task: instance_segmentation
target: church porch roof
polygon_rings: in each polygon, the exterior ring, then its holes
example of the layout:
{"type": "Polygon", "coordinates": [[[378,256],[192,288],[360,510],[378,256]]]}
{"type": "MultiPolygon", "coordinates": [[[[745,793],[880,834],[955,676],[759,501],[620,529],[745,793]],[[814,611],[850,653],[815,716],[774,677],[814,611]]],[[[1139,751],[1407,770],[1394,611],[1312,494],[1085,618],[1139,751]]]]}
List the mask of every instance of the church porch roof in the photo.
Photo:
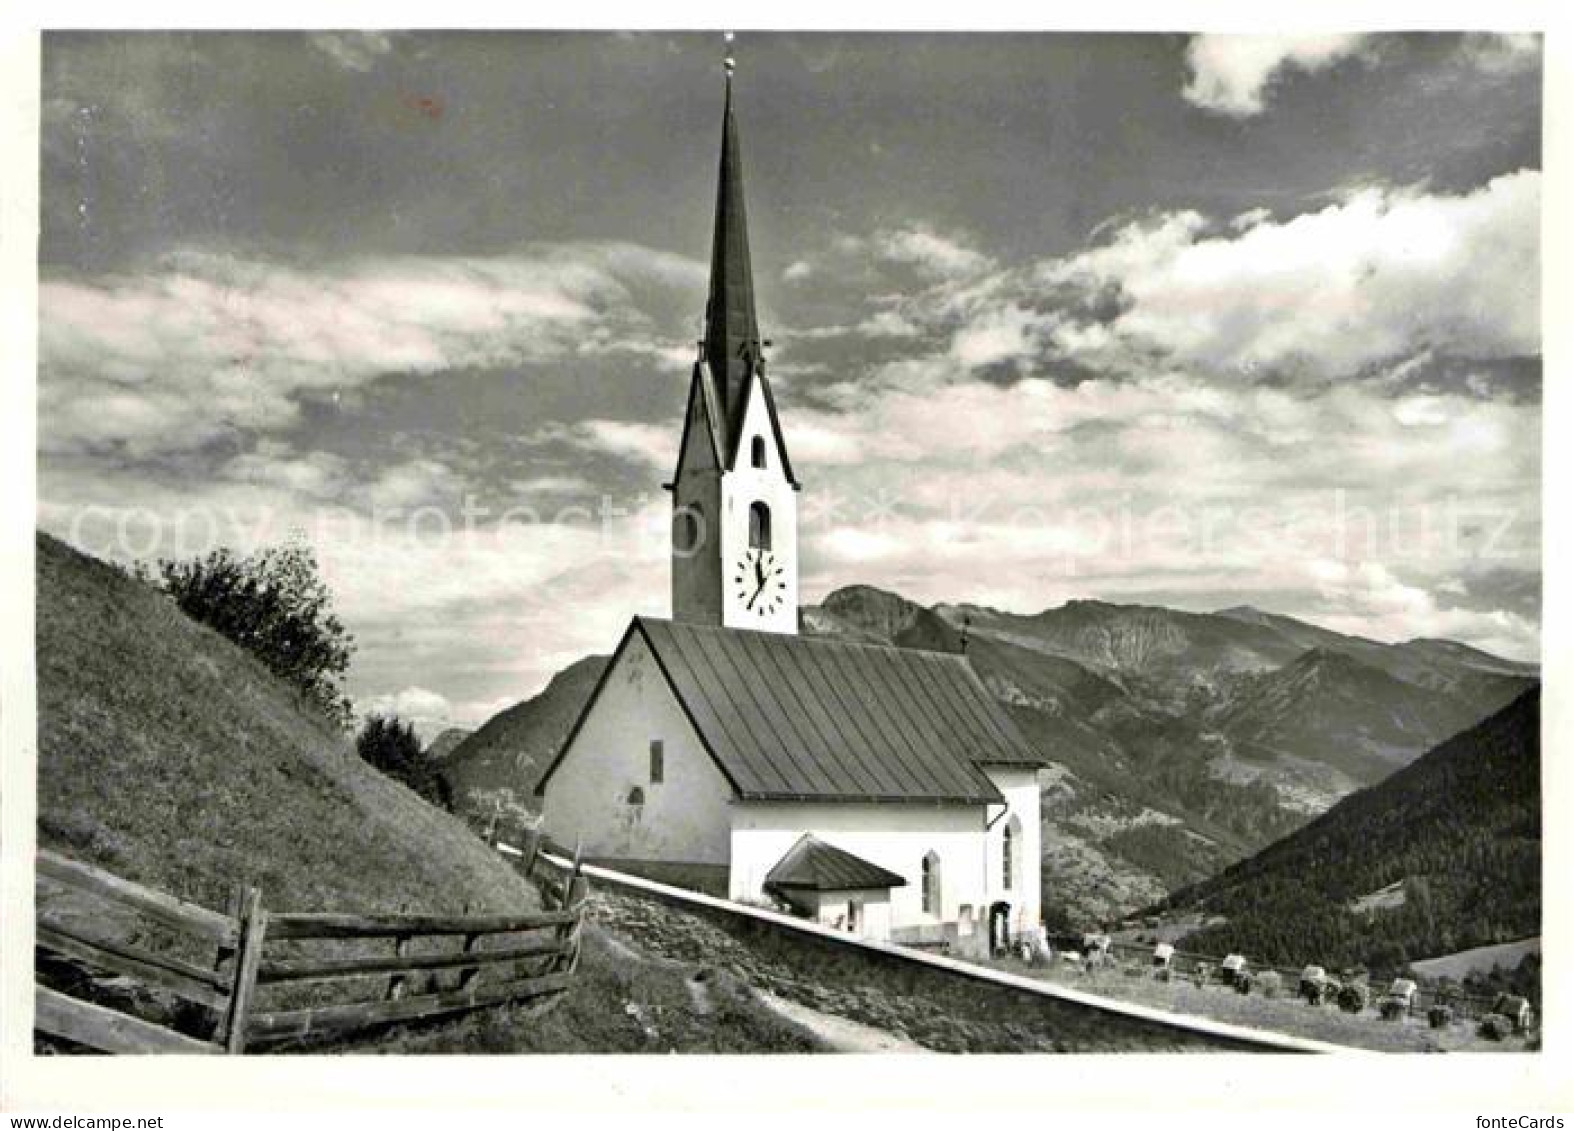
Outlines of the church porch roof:
{"type": "Polygon", "coordinates": [[[877,889],[905,886],[907,882],[904,877],[806,833],[793,846],[768,873],[763,885],[766,889],[805,890],[824,892],[877,889]]]}

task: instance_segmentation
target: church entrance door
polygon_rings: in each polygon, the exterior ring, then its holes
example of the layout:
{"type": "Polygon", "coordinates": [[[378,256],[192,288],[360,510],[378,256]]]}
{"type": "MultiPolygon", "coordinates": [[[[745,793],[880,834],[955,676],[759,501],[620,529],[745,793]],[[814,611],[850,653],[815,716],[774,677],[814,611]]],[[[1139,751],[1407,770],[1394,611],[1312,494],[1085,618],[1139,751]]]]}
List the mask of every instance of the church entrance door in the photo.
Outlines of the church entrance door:
{"type": "Polygon", "coordinates": [[[993,904],[989,912],[989,943],[991,955],[1000,954],[1009,949],[1011,943],[1009,927],[1010,915],[1010,904],[1001,900],[993,904]]]}

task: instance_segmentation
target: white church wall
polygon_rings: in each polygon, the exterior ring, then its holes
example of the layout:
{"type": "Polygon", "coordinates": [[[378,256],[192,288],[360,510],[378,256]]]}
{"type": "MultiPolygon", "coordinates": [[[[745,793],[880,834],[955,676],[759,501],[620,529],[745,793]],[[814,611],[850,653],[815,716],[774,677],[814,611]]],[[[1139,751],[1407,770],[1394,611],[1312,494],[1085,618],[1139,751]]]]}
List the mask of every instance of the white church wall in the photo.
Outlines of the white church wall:
{"type": "Polygon", "coordinates": [[[762,386],[754,381],[743,419],[738,457],[734,469],[721,478],[721,505],[723,510],[722,547],[724,626],[790,633],[797,632],[798,586],[796,494],[783,469],[762,386]],[[772,560],[783,567],[784,590],[776,609],[763,613],[747,607],[753,587],[741,598],[734,578],[749,549],[749,507],[758,500],[771,509],[772,560]],[[750,453],[756,436],[764,441],[765,468],[753,468],[750,453]]]}
{"type": "Polygon", "coordinates": [[[730,898],[756,900],[763,898],[762,885],[769,871],[805,832],[906,878],[907,884],[890,892],[890,929],[954,922],[961,904],[980,904],[986,896],[982,830],[984,809],[979,805],[890,804],[851,802],[738,802],[732,805],[730,898]],[[941,902],[937,915],[922,910],[922,860],[928,852],[935,852],[941,863],[941,902]]]}
{"type": "Polygon", "coordinates": [[[1041,873],[1042,839],[1040,800],[1036,770],[1030,767],[986,766],[984,771],[1007,801],[1007,811],[990,830],[988,842],[988,906],[1000,900],[1010,904],[1012,933],[1041,925],[1041,873]],[[1012,885],[1006,887],[1003,865],[1003,835],[1013,816],[1017,818],[1012,885]]]}
{"type": "Polygon", "coordinates": [[[547,785],[542,801],[544,830],[559,843],[572,847],[578,837],[587,856],[722,865],[728,862],[730,788],[707,753],[668,686],[643,638],[636,633],[619,657],[591,711],[547,785]],[[662,740],[662,782],[651,782],[650,742],[662,740]],[[629,805],[630,793],[637,788],[644,797],[641,805],[629,805]]]}

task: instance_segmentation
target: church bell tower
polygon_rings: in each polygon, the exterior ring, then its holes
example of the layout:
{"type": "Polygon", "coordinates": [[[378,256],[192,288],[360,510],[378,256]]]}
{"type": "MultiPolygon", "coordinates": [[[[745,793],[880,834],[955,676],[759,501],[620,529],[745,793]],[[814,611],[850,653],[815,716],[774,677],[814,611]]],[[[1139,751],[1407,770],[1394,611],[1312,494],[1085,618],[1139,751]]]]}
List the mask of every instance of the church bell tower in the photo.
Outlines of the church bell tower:
{"type": "Polygon", "coordinates": [[[800,486],[794,477],[766,372],[765,345],[758,328],[747,234],[739,139],[733,103],[733,61],[730,51],[725,63],[726,83],[718,187],[704,337],[692,372],[677,465],[672,483],[672,615],[678,621],[784,633],[797,632],[798,575],[796,494],[800,486]]]}

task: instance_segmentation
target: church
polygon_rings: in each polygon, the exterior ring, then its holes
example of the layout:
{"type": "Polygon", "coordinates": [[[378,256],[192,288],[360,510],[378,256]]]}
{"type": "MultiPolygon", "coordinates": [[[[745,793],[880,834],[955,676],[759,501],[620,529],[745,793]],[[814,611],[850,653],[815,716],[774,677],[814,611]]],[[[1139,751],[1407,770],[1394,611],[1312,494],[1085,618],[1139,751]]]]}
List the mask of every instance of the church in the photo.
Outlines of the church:
{"type": "Polygon", "coordinates": [[[729,58],[705,333],[694,364],[672,480],[671,620],[634,617],[571,731],[537,785],[544,832],[597,862],[775,907],[871,938],[979,954],[1040,930],[1040,805],[1035,771],[1044,762],[981,683],[965,656],[799,635],[796,507],[801,486],[790,462],[786,430],[773,399],[755,307],[732,72],[729,58]]]}

